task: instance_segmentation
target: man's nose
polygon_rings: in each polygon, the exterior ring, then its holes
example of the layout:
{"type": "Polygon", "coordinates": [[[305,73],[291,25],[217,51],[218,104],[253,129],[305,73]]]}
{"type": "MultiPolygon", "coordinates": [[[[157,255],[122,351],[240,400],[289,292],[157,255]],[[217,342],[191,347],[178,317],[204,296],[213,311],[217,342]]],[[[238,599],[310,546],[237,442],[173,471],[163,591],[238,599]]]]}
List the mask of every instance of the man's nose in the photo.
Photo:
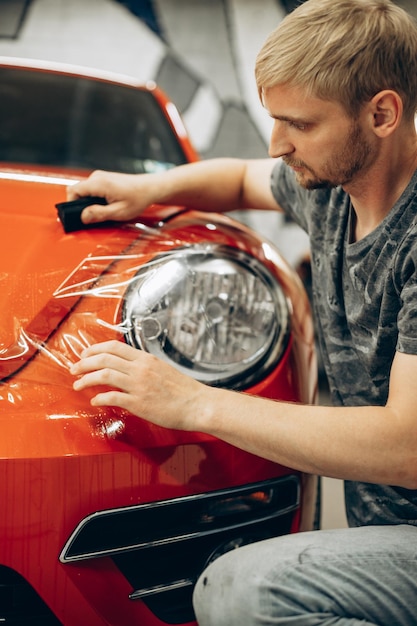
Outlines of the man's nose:
{"type": "Polygon", "coordinates": [[[270,157],[275,158],[284,156],[290,154],[294,151],[294,147],[288,138],[285,126],[285,123],[279,120],[274,120],[273,128],[271,133],[268,152],[270,157]]]}

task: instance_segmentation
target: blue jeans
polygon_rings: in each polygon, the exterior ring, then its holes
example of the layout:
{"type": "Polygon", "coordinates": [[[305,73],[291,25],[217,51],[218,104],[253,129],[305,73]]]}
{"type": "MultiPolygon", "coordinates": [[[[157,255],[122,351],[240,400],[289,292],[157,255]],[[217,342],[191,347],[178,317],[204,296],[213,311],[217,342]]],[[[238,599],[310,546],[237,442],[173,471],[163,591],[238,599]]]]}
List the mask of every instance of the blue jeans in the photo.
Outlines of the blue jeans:
{"type": "Polygon", "coordinates": [[[194,603],[198,624],[202,626],[263,626],[278,625],[299,626],[417,626],[417,527],[401,525],[397,526],[371,526],[358,528],[300,533],[259,542],[228,553],[213,562],[201,575],[194,593],[194,603]]]}

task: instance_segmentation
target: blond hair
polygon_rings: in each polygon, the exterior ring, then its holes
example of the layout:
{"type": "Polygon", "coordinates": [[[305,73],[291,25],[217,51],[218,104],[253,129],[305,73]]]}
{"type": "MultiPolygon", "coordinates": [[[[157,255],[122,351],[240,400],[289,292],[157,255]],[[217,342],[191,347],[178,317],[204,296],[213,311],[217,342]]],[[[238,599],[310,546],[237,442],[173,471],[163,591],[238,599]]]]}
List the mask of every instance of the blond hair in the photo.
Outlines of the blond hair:
{"type": "Polygon", "coordinates": [[[256,63],[255,74],[260,97],[264,89],[286,83],[303,87],[313,96],[341,103],[351,115],[356,116],[364,103],[372,99],[374,95],[385,89],[395,90],[402,99],[404,107],[404,117],[413,117],[417,109],[417,25],[413,18],[389,0],[309,0],[288,15],[270,35],[259,53],[256,63]]]}

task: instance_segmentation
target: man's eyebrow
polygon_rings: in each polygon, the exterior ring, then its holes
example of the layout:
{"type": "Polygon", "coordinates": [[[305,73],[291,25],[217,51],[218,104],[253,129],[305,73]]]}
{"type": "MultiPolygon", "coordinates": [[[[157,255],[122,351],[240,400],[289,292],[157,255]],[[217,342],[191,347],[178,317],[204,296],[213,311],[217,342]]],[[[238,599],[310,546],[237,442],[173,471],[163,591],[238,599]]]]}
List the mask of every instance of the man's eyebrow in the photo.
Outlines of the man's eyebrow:
{"type": "Polygon", "coordinates": [[[268,112],[269,116],[273,119],[286,122],[304,123],[308,122],[307,118],[303,117],[291,116],[275,114],[271,113],[273,112],[268,112]]]}

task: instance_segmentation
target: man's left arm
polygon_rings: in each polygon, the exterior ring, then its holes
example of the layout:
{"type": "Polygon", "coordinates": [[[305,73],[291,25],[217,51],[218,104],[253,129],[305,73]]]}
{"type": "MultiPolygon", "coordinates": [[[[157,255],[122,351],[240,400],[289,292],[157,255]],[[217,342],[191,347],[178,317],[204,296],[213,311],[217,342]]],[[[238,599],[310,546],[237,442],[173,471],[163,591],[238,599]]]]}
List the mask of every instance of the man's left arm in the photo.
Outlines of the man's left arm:
{"type": "Polygon", "coordinates": [[[169,428],[206,432],[254,454],[302,471],[336,478],[401,486],[411,489],[417,488],[417,356],[397,352],[392,365],[389,396],[386,406],[337,407],[301,405],[264,399],[236,392],[209,387],[189,378],[153,356],[116,341],[87,347],[80,361],[71,368],[71,372],[79,377],[73,385],[77,391],[103,384],[107,387],[91,399],[94,406],[117,406],[158,425],[169,428]]]}

